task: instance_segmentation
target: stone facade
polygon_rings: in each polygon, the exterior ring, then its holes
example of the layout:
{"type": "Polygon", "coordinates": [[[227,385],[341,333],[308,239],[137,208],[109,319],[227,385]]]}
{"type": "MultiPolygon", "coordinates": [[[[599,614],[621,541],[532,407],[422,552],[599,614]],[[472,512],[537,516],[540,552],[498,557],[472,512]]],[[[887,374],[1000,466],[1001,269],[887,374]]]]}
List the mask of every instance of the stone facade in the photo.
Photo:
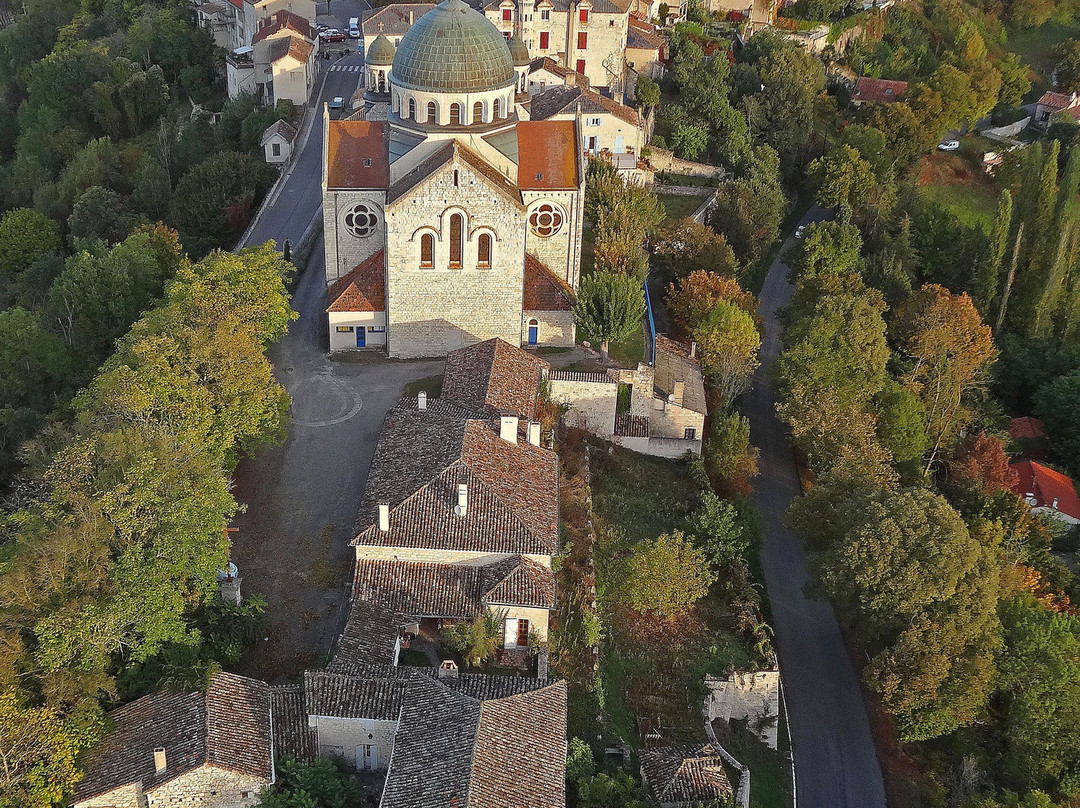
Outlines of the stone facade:
{"type": "Polygon", "coordinates": [[[89,799],[74,803],[74,808],[146,808],[145,798],[139,784],[130,784],[89,799]]]}
{"type": "Polygon", "coordinates": [[[265,782],[249,775],[237,773],[206,764],[163,784],[145,796],[147,808],[170,808],[177,806],[196,808],[249,808],[257,803],[260,792],[266,786],[265,782]]]}
{"type": "Polygon", "coordinates": [[[394,744],[397,722],[362,718],[347,718],[311,715],[307,724],[317,732],[318,751],[319,757],[341,757],[358,770],[385,770],[389,763],[394,744]]]}
{"type": "Polygon", "coordinates": [[[575,346],[576,326],[572,311],[555,312],[535,311],[528,311],[523,312],[522,323],[521,344],[526,345],[531,345],[530,328],[535,327],[537,331],[536,344],[555,347],[571,347],[575,346]]]}
{"type": "Polygon", "coordinates": [[[376,190],[325,190],[324,194],[323,213],[327,284],[331,283],[382,249],[386,242],[385,192],[376,190]],[[366,205],[377,217],[376,227],[370,235],[363,237],[354,236],[346,226],[346,217],[359,204],[366,205]]]}
{"type": "Polygon", "coordinates": [[[590,373],[552,372],[550,379],[550,393],[552,400],[569,406],[564,419],[569,426],[583,429],[606,439],[610,439],[614,432],[618,390],[618,382],[603,374],[590,373]]]}

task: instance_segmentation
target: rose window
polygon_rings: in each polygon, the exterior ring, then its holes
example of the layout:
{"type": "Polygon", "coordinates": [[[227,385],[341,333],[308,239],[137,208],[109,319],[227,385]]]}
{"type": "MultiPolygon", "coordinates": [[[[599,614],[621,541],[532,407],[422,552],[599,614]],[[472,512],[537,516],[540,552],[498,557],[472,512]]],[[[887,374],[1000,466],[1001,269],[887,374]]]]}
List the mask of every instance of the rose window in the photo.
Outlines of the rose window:
{"type": "Polygon", "coordinates": [[[358,204],[346,213],[344,220],[345,226],[349,233],[358,238],[364,238],[374,233],[378,225],[378,214],[375,210],[364,204],[358,204]]]}
{"type": "Polygon", "coordinates": [[[531,229],[534,234],[545,238],[557,234],[561,229],[563,222],[563,215],[558,209],[549,204],[543,204],[532,213],[529,220],[531,229]]]}

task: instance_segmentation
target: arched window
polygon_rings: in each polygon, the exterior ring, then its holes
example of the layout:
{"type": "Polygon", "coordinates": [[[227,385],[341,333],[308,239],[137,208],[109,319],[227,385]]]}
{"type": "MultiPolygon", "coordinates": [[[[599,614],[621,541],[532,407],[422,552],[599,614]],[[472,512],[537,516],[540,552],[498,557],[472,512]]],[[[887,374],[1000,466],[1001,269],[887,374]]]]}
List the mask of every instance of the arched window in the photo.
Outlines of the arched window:
{"type": "Polygon", "coordinates": [[[479,234],[478,243],[478,266],[486,268],[491,266],[491,252],[492,242],[491,237],[488,233],[479,234]]]}
{"type": "Polygon", "coordinates": [[[461,104],[454,102],[450,108],[450,125],[462,125],[462,109],[461,104]]]}
{"type": "Polygon", "coordinates": [[[473,114],[472,118],[474,123],[478,123],[482,122],[483,118],[483,106],[482,102],[477,101],[473,106],[473,114]]]}
{"type": "Polygon", "coordinates": [[[430,123],[437,123],[437,104],[433,101],[429,101],[427,107],[427,121],[430,123]]]}
{"type": "Polygon", "coordinates": [[[453,213],[450,218],[450,267],[460,269],[462,266],[462,247],[463,217],[457,213],[453,213]]]}
{"type": "Polygon", "coordinates": [[[412,120],[416,120],[417,116],[416,109],[416,104],[415,99],[409,97],[408,104],[408,118],[412,120]]]}
{"type": "Polygon", "coordinates": [[[420,264],[421,268],[434,268],[434,237],[430,234],[423,234],[421,238],[421,251],[420,264]]]}
{"type": "Polygon", "coordinates": [[[493,103],[493,119],[497,119],[501,117],[501,103],[499,99],[495,99],[493,103]]]}

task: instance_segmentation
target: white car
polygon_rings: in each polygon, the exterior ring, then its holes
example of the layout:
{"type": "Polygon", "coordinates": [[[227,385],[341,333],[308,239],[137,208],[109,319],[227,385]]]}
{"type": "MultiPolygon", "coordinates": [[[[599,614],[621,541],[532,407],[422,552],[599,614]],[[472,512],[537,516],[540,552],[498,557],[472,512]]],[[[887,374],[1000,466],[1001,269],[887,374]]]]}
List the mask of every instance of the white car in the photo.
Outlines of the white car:
{"type": "Polygon", "coordinates": [[[806,225],[801,225],[797,227],[794,235],[796,239],[802,239],[805,233],[806,225]]]}
{"type": "Polygon", "coordinates": [[[959,150],[960,146],[960,142],[957,140],[950,140],[940,143],[937,147],[938,150],[947,152],[959,150]]]}
{"type": "Polygon", "coordinates": [[[344,107],[344,97],[334,97],[328,104],[330,110],[342,110],[344,107]]]}

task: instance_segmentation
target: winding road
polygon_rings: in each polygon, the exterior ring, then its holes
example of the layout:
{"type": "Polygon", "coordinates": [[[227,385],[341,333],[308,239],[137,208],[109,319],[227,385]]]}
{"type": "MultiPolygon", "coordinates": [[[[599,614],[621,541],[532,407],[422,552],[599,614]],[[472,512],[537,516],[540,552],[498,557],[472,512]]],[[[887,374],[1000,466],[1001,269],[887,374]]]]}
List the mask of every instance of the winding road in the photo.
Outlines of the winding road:
{"type": "MultiPolygon", "coordinates": [[[[883,780],[857,675],[847,653],[833,609],[827,602],[812,599],[804,593],[809,581],[805,553],[801,541],[787,529],[783,519],[789,503],[800,494],[799,480],[786,430],[777,417],[772,368],[783,344],[776,311],[790,300],[793,289],[787,280],[788,268],[779,256],[770,268],[758,301],[766,330],[761,351],[762,362],[747,401],[752,439],[760,450],[759,476],[755,481],[755,503],[764,519],[766,535],[761,554],[765,579],[773,613],[773,624],[789,714],[796,771],[798,804],[807,808],[880,808],[886,804],[883,780]]],[[[803,224],[826,219],[826,212],[816,207],[802,219],[803,224]]]]}

